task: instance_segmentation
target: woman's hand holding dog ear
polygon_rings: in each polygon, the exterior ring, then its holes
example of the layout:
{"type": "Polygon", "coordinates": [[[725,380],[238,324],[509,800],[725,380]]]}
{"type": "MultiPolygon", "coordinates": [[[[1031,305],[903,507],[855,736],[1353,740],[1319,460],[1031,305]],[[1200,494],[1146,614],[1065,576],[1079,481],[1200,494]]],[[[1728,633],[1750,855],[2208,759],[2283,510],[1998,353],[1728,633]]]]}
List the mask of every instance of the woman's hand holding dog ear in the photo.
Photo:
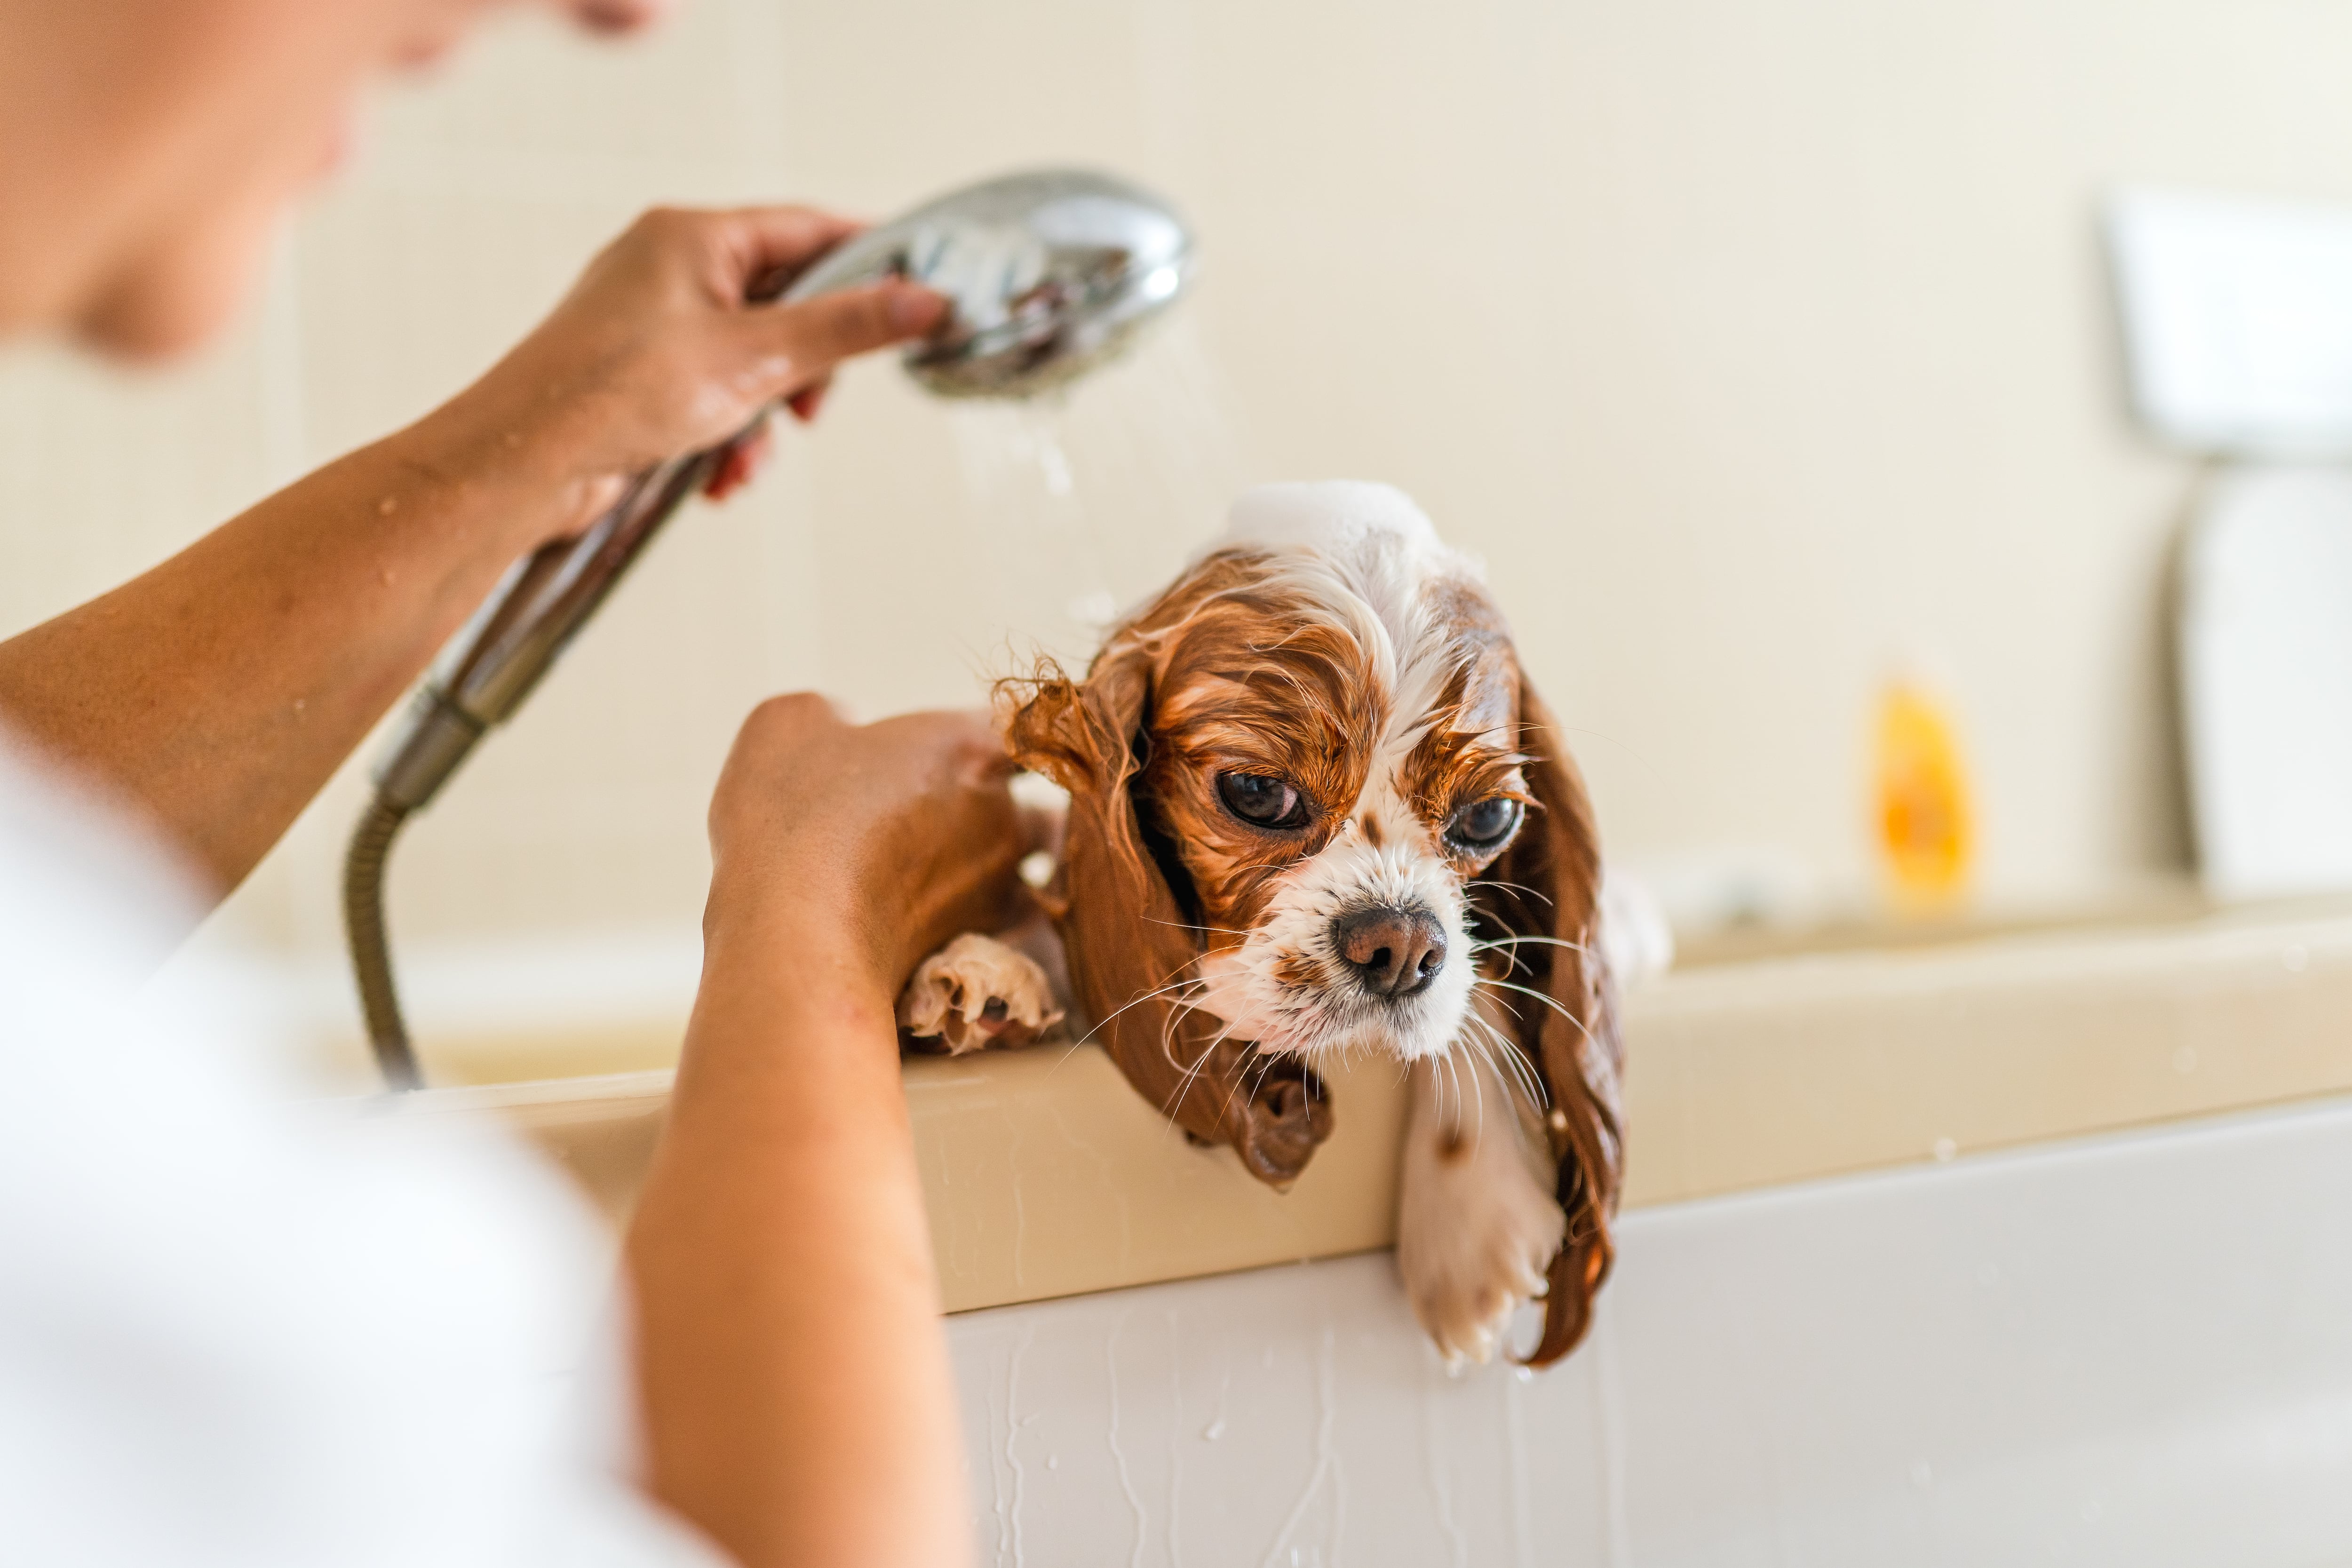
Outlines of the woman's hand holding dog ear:
{"type": "Polygon", "coordinates": [[[763,703],[743,726],[718,787],[710,816],[715,869],[706,931],[714,941],[741,923],[753,923],[893,995],[919,960],[960,931],[995,930],[1014,894],[1017,864],[1027,848],[1023,822],[1005,786],[1012,769],[994,731],[980,715],[954,712],[912,713],[862,726],[849,724],[821,697],[801,693],[763,703]]]}

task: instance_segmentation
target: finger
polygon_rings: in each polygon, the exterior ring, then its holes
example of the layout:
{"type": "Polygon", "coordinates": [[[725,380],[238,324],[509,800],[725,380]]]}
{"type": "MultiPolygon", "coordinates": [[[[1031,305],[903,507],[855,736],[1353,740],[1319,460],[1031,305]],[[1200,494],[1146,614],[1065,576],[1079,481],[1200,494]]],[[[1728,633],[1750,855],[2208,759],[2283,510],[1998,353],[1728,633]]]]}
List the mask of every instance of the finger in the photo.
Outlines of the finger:
{"type": "Polygon", "coordinates": [[[748,482],[761,471],[772,457],[775,447],[775,438],[772,426],[763,420],[758,431],[746,442],[740,444],[738,455],[741,463],[743,482],[748,482]]]}
{"type": "Polygon", "coordinates": [[[712,500],[722,500],[751,482],[773,452],[773,430],[763,421],[754,432],[749,432],[730,443],[722,452],[718,466],[705,486],[704,494],[712,500]]]}
{"type": "Polygon", "coordinates": [[[711,501],[722,501],[748,482],[751,476],[745,454],[741,448],[730,447],[722,454],[718,466],[705,485],[703,494],[711,501]]]}
{"type": "Polygon", "coordinates": [[[855,721],[834,700],[821,693],[804,690],[769,697],[758,705],[745,722],[743,735],[798,741],[846,729],[855,721]]]}
{"type": "Polygon", "coordinates": [[[929,335],[946,320],[949,308],[946,299],[916,284],[896,281],[835,293],[757,313],[747,319],[755,321],[768,349],[777,359],[776,372],[782,383],[771,395],[794,392],[824,380],[840,363],[857,354],[929,335]]]}
{"type": "Polygon", "coordinates": [[[764,408],[751,426],[738,434],[720,449],[713,472],[703,487],[703,495],[714,500],[722,500],[750,481],[772,448],[772,419],[764,408]]]}
{"type": "Polygon", "coordinates": [[[796,419],[804,424],[813,423],[821,410],[832,383],[832,378],[828,376],[793,394],[786,401],[786,405],[796,419]]]}
{"type": "Polygon", "coordinates": [[[745,298],[771,298],[816,258],[861,230],[865,225],[845,217],[798,205],[740,208],[714,215],[722,226],[724,244],[745,298]]]}

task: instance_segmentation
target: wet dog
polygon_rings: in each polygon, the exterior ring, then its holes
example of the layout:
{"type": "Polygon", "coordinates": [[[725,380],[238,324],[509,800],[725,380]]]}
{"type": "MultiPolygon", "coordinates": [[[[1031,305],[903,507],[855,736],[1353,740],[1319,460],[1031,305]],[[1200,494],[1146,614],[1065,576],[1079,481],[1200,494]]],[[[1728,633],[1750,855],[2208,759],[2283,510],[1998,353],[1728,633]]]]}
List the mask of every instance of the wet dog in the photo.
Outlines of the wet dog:
{"type": "Polygon", "coordinates": [[[901,998],[901,1023],[955,1049],[1020,1042],[1083,1017],[1136,1087],[1197,1140],[1230,1144],[1261,1180],[1286,1185],[1329,1132],[1333,1110],[1318,1068],[1356,1052],[1405,1063],[1412,1091],[1399,1221],[1398,1263],[1418,1320],[1448,1359],[1488,1360],[1520,1304],[1542,1297],[1545,1325],[1527,1361],[1548,1364],[1578,1342],[1612,1258],[1612,1225],[1622,1173],[1621,1064],[1597,840],[1585,792],[1475,563],[1445,547],[1418,507],[1383,485],[1265,486],[1236,503],[1228,533],[1149,605],[1111,631],[1082,681],[1051,669],[1006,688],[1005,732],[1015,760],[1069,792],[1066,836],[1045,903],[1066,953],[1041,948],[1043,931],[961,937],[925,963],[901,998]]]}

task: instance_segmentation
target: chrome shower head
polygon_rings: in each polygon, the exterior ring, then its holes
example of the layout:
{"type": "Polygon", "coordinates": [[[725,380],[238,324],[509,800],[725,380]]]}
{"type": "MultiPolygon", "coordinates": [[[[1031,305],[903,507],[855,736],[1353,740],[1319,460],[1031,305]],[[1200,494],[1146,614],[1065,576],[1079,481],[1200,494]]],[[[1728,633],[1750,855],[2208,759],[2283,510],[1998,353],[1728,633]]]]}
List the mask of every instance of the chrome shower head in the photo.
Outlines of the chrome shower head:
{"type": "Polygon", "coordinates": [[[1183,291],[1192,273],[1192,238],[1183,222],[1165,203],[1125,181],[1086,171],[1045,170],[1006,175],[954,192],[853,238],[793,281],[782,297],[789,302],[899,275],[947,296],[953,309],[943,329],[904,356],[907,372],[930,391],[947,396],[1029,397],[1064,384],[1114,356],[1183,291]]]}

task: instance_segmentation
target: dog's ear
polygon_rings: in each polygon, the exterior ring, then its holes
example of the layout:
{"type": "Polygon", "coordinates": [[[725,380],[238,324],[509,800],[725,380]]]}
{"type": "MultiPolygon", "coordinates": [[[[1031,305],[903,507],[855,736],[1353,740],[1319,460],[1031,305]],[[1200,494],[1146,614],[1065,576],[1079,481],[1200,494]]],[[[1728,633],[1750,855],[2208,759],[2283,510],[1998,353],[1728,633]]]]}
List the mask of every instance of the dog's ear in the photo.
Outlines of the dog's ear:
{"type": "Polygon", "coordinates": [[[1229,1143],[1256,1177],[1280,1188],[1297,1177],[1333,1125],[1328,1095],[1317,1075],[1292,1058],[1260,1054],[1253,1042],[1226,1039],[1220,1020],[1175,1000],[1202,952],[1192,890],[1139,785],[1149,753],[1155,665],[1151,644],[1131,626],[1113,635],[1080,685],[1050,669],[1012,687],[1004,727],[1014,762],[1053,778],[1071,795],[1063,861],[1067,909],[1060,922],[1076,1002],[1127,1079],[1197,1142],[1229,1143]]]}
{"type": "Polygon", "coordinates": [[[1496,951],[1509,954],[1507,980],[1541,996],[1507,990],[1517,1045],[1539,1071],[1550,1101],[1543,1110],[1551,1152],[1558,1162],[1557,1197],[1567,1216],[1567,1240],[1551,1266],[1543,1333],[1527,1363],[1547,1366],[1572,1350],[1590,1327],[1592,1303],[1613,1262],[1612,1226],[1622,1177],[1622,1054],[1613,990],[1598,929],[1601,863],[1591,806],[1560,731],[1522,670],[1518,672],[1517,745],[1534,807],[1514,844],[1483,875],[1474,903],[1482,939],[1534,938],[1496,951]]]}

